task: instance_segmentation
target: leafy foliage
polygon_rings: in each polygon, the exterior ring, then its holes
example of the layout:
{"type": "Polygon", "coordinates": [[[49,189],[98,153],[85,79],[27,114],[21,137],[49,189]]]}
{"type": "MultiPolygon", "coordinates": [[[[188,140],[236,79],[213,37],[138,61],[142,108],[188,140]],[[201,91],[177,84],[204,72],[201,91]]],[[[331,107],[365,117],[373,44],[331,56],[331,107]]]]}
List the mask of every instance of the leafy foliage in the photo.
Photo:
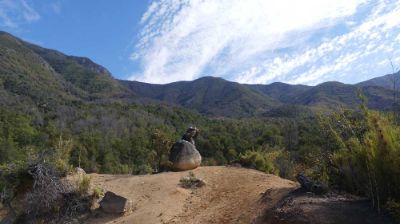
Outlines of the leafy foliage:
{"type": "Polygon", "coordinates": [[[326,156],[327,160],[325,169],[328,175],[330,184],[336,184],[341,188],[353,193],[368,196],[372,201],[373,206],[379,211],[387,201],[400,199],[399,183],[400,145],[400,128],[395,124],[393,116],[367,110],[363,103],[360,111],[343,111],[332,116],[324,121],[326,133],[332,143],[327,151],[326,156]]]}

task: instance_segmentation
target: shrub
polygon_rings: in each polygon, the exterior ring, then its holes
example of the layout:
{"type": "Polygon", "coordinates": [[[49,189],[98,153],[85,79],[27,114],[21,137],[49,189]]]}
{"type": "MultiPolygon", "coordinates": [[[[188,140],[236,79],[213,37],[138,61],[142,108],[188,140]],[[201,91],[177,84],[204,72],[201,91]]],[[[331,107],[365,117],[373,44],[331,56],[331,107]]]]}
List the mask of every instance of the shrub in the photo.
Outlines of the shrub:
{"type": "Polygon", "coordinates": [[[97,199],[104,197],[104,193],[103,189],[96,187],[93,189],[93,196],[96,200],[97,199]]]}
{"type": "Polygon", "coordinates": [[[194,173],[193,172],[189,172],[189,175],[180,179],[180,185],[184,188],[190,188],[192,189],[204,186],[205,184],[206,183],[202,180],[196,177],[194,173]]]}
{"type": "Polygon", "coordinates": [[[33,182],[31,189],[26,194],[23,203],[24,210],[23,210],[19,220],[22,222],[45,223],[67,222],[78,215],[88,211],[92,205],[93,199],[88,193],[90,185],[90,177],[81,174],[75,184],[75,185],[65,179],[62,178],[63,173],[56,169],[54,165],[44,162],[39,162],[29,165],[27,171],[29,175],[31,175],[33,182]]]}
{"type": "Polygon", "coordinates": [[[88,176],[84,174],[80,174],[77,180],[76,181],[76,190],[81,194],[88,194],[90,187],[91,182],[91,178],[88,176]]]}
{"type": "Polygon", "coordinates": [[[343,113],[334,116],[325,124],[327,132],[331,133],[330,135],[335,137],[335,141],[339,142],[336,149],[332,150],[331,155],[331,159],[326,164],[329,169],[330,182],[337,185],[348,192],[366,196],[371,199],[373,207],[380,211],[382,206],[386,205],[391,198],[399,202],[400,196],[399,180],[400,154],[400,127],[393,122],[393,118],[384,114],[363,109],[361,112],[343,113]]]}
{"type": "Polygon", "coordinates": [[[246,151],[244,154],[240,154],[239,159],[240,162],[243,166],[269,173],[273,173],[276,174],[277,172],[271,160],[271,158],[269,158],[267,153],[260,151],[246,151]]]}
{"type": "Polygon", "coordinates": [[[54,216],[54,214],[58,214],[61,209],[63,201],[63,195],[71,191],[71,186],[65,182],[61,182],[61,173],[56,170],[53,166],[47,163],[37,163],[29,166],[28,168],[28,172],[32,177],[34,182],[31,190],[27,193],[24,201],[27,218],[34,220],[50,221],[54,216]]]}

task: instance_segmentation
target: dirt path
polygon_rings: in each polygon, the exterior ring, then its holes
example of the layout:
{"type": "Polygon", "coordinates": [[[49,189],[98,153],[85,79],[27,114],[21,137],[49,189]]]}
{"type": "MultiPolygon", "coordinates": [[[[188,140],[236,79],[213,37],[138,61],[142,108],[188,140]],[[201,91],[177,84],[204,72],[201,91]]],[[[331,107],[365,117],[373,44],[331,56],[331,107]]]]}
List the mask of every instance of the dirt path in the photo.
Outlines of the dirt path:
{"type": "Polygon", "coordinates": [[[197,177],[202,179],[207,183],[204,187],[193,190],[182,189],[178,184],[181,177],[187,176],[189,172],[171,172],[154,175],[137,176],[119,175],[101,175],[95,174],[91,175],[94,185],[128,198],[134,203],[134,211],[122,217],[114,217],[101,214],[96,218],[91,219],[88,223],[130,223],[134,224],[177,223],[250,223],[267,208],[271,208],[281,199],[297,186],[294,182],[253,170],[241,168],[227,167],[201,167],[192,171],[197,177]],[[263,196],[265,191],[269,192],[267,201],[263,196]]]}

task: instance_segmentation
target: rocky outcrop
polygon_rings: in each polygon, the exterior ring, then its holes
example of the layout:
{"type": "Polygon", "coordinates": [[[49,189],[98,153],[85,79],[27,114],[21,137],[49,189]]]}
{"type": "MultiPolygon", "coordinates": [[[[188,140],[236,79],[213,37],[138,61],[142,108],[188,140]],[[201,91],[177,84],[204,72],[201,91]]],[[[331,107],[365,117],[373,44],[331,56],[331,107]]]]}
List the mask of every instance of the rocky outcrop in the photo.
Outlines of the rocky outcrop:
{"type": "Polygon", "coordinates": [[[198,133],[198,129],[190,127],[182,137],[182,139],[176,142],[172,147],[170,153],[169,159],[172,163],[172,169],[176,171],[182,171],[194,169],[200,166],[202,158],[200,154],[197,150],[195,146],[195,139],[198,133]]]}

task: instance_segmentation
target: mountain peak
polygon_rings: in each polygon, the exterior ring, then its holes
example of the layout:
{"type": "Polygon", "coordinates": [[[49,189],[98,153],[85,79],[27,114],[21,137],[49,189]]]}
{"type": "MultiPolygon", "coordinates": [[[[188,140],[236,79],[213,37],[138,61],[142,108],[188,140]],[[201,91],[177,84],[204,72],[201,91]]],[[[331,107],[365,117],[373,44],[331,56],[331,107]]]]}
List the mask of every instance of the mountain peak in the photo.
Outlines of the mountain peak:
{"type": "Polygon", "coordinates": [[[192,81],[222,81],[231,82],[220,77],[210,76],[203,76],[199,78],[192,81]]]}

